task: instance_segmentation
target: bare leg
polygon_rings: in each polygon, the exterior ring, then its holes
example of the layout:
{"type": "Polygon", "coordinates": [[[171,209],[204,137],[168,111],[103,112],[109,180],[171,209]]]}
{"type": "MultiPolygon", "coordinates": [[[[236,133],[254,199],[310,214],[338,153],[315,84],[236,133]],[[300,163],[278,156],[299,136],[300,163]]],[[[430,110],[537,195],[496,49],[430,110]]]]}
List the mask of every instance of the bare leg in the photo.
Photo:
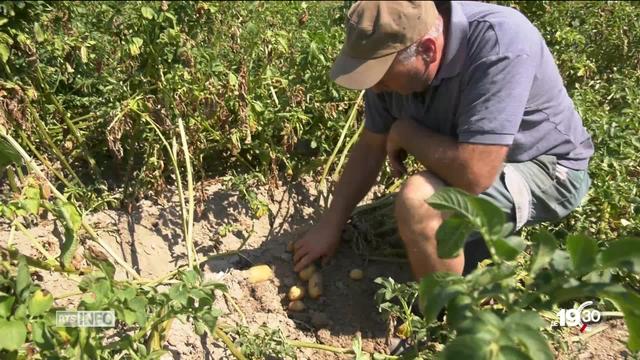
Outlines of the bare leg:
{"type": "Polygon", "coordinates": [[[437,256],[437,249],[436,232],[443,220],[443,214],[429,206],[426,201],[435,191],[445,185],[439,178],[429,172],[425,171],[410,176],[397,194],[395,206],[395,215],[398,226],[399,233],[404,243],[415,278],[418,280],[430,273],[440,271],[447,271],[462,274],[464,266],[464,255],[449,259],[442,259],[437,256]]]}

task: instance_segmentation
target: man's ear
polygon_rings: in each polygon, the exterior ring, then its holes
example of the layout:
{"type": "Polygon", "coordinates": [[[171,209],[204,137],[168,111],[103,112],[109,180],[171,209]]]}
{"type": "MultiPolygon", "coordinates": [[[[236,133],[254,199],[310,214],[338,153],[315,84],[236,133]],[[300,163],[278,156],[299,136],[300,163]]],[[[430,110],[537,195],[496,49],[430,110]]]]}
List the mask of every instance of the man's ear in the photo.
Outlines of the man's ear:
{"type": "Polygon", "coordinates": [[[437,50],[436,43],[435,39],[430,37],[426,36],[420,40],[418,44],[418,50],[421,55],[427,64],[433,63],[436,59],[436,54],[437,50]]]}

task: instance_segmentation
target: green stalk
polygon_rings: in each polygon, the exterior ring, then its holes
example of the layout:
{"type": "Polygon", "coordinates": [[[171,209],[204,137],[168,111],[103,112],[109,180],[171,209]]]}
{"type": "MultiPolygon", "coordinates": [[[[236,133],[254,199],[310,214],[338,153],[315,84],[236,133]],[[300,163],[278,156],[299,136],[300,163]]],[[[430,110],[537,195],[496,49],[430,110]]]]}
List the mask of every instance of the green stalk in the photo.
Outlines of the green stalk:
{"type": "Polygon", "coordinates": [[[66,187],[71,188],[72,184],[58,172],[48,160],[41,154],[37,150],[31,142],[23,131],[19,131],[20,137],[21,135],[21,140],[25,143],[30,150],[42,164],[58,178],[66,187]]]}
{"type": "MultiPolygon", "coordinates": [[[[142,99],[142,95],[135,95],[127,100],[127,103],[123,110],[118,113],[114,118],[113,120],[107,128],[107,133],[114,125],[114,124],[128,112],[128,110],[132,108],[132,104],[136,104],[138,100],[142,99]]],[[[141,114],[140,112],[137,113],[141,114]]]]}
{"type": "Polygon", "coordinates": [[[10,250],[12,248],[13,240],[15,237],[15,223],[12,223],[9,236],[7,240],[7,246],[10,250]]]}
{"type": "Polygon", "coordinates": [[[358,107],[359,107],[363,97],[364,91],[361,91],[359,96],[357,100],[352,107],[350,114],[345,125],[342,130],[339,140],[324,168],[323,174],[320,180],[320,185],[321,189],[326,197],[326,178],[330,168],[345,138],[347,132],[355,119],[357,112],[358,107]]]}
{"type": "Polygon", "coordinates": [[[187,173],[188,199],[188,211],[187,215],[188,219],[188,234],[186,239],[188,248],[187,247],[190,268],[193,268],[194,260],[197,261],[197,256],[193,242],[194,205],[194,201],[193,178],[190,157],[185,130],[183,124],[182,119],[178,116],[178,124],[181,138],[187,173]]]}
{"type": "Polygon", "coordinates": [[[31,114],[34,121],[36,125],[37,131],[40,136],[45,142],[64,167],[81,187],[85,187],[80,179],[66,159],[66,158],[58,148],[49,135],[44,124],[33,107],[30,105],[26,105],[28,106],[29,114],[31,114]]]}
{"type": "Polygon", "coordinates": [[[72,136],[81,150],[83,156],[89,164],[92,170],[98,179],[101,179],[101,173],[95,161],[86,147],[82,137],[77,129],[60,103],[51,91],[45,81],[43,81],[43,76],[40,67],[36,67],[38,81],[40,84],[46,95],[56,108],[62,117],[72,136]]]}
{"type": "MultiPolygon", "coordinates": [[[[352,349],[341,348],[322,344],[292,340],[287,339],[286,342],[290,345],[295,347],[304,348],[310,348],[330,352],[338,354],[355,354],[352,349]]],[[[382,354],[378,353],[374,353],[376,359],[386,359],[391,360],[402,359],[398,356],[382,354]]]]}
{"type": "Polygon", "coordinates": [[[17,176],[15,171],[12,166],[8,166],[10,167],[7,167],[7,175],[11,191],[15,193],[20,193],[20,190],[16,180],[17,176]]]}
{"type": "Polygon", "coordinates": [[[74,291],[76,292],[71,292],[62,294],[60,295],[54,296],[54,299],[57,300],[71,297],[83,295],[87,292],[83,291],[74,291]]]}
{"type": "Polygon", "coordinates": [[[56,261],[54,257],[50,255],[48,251],[46,251],[38,241],[19,221],[15,221],[14,224],[23,235],[29,239],[32,244],[42,255],[46,257],[47,261],[46,262],[52,265],[56,263],[56,261]]]}
{"type": "MultiPolygon", "coordinates": [[[[35,267],[43,270],[60,272],[61,273],[76,273],[76,271],[62,268],[58,265],[52,265],[48,263],[32,257],[27,255],[24,255],[29,266],[35,267]]],[[[0,252],[9,258],[13,258],[17,257],[20,253],[16,250],[11,248],[5,248],[0,245],[0,252]]]]}
{"type": "Polygon", "coordinates": [[[338,180],[339,174],[346,157],[350,149],[358,138],[359,138],[361,133],[362,133],[364,126],[364,122],[362,122],[362,123],[357,131],[351,138],[344,148],[337,166],[334,172],[333,176],[333,180],[336,181],[338,180]]]}
{"type": "Polygon", "coordinates": [[[177,152],[177,145],[174,138],[172,138],[172,146],[170,146],[160,129],[145,113],[138,112],[142,119],[148,122],[156,132],[165,146],[169,154],[173,167],[177,185],[181,209],[182,221],[182,229],[183,237],[188,254],[189,254],[189,249],[187,241],[188,235],[188,220],[186,207],[184,199],[184,192],[183,190],[181,176],[176,156],[177,152]]]}
{"type": "MultiPolygon", "coordinates": [[[[33,160],[11,135],[9,135],[4,127],[0,126],[0,135],[18,152],[25,162],[28,168],[47,183],[56,198],[63,201],[68,202],[65,196],[57,190],[55,186],[49,182],[44,173],[39,168],[37,164],[33,160]]],[[[92,239],[98,243],[113,259],[136,279],[140,279],[140,277],[134,269],[132,268],[113,251],[109,245],[101,239],[98,236],[90,225],[86,223],[84,217],[82,217],[82,226],[92,239]]]]}
{"type": "Polygon", "coordinates": [[[215,331],[215,335],[221,339],[225,344],[232,354],[239,360],[246,360],[246,359],[240,350],[236,348],[236,347],[226,333],[218,327],[217,327],[215,331]]]}

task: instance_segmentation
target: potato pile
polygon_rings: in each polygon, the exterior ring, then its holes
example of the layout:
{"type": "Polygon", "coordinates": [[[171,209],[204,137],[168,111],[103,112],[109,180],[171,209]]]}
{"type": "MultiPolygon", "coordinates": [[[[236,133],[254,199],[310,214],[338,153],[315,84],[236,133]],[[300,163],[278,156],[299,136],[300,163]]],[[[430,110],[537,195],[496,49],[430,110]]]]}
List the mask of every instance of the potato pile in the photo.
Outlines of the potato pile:
{"type": "MultiPolygon", "coordinates": [[[[289,303],[288,308],[291,311],[299,312],[304,310],[305,306],[302,300],[307,292],[312,299],[317,299],[323,294],[323,282],[321,273],[313,263],[298,273],[299,278],[303,281],[308,281],[307,290],[302,286],[295,285],[290,288],[288,294],[289,303]]],[[[349,275],[351,279],[356,280],[362,279],[364,275],[363,271],[359,269],[352,269],[349,275]]],[[[287,251],[293,253],[294,251],[294,244],[291,240],[287,245],[287,251]]]]}

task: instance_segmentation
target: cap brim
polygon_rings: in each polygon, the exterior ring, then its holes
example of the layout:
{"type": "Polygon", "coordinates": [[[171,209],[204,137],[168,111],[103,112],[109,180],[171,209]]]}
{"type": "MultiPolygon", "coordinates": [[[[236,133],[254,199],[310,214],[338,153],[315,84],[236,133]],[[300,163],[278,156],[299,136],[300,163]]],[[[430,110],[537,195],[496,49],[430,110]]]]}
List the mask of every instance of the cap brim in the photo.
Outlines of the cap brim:
{"type": "Polygon", "coordinates": [[[391,65],[395,57],[396,53],[392,53],[375,59],[356,59],[351,57],[346,54],[343,48],[336,60],[330,72],[331,79],[341,86],[351,89],[361,90],[369,88],[379,82],[391,65]]]}

